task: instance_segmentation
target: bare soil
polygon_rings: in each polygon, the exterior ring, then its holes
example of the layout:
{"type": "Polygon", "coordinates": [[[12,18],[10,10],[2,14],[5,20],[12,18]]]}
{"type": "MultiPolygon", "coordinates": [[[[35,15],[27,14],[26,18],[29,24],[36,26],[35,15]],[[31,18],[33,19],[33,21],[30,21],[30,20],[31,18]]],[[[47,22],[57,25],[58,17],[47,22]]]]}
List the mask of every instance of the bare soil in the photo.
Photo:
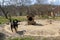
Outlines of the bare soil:
{"type": "Polygon", "coordinates": [[[53,37],[60,36],[60,21],[58,21],[52,20],[52,24],[49,23],[49,20],[35,20],[37,24],[35,25],[27,25],[27,21],[19,22],[18,31],[17,33],[11,31],[10,26],[11,25],[4,24],[3,30],[7,33],[4,33],[10,36],[17,36],[15,35],[19,36],[21,35],[24,36],[24,35],[31,36],[40,36],[49,37],[53,37]]]}

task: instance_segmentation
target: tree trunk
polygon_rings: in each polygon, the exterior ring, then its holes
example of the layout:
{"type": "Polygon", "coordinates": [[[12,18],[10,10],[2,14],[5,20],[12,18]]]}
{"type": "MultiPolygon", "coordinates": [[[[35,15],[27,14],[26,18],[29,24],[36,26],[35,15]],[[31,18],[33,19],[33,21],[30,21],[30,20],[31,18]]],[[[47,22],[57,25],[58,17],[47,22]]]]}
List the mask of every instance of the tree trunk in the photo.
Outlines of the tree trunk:
{"type": "Polygon", "coordinates": [[[8,19],[8,15],[7,17],[8,12],[5,12],[3,8],[0,6],[0,8],[2,11],[6,19],[8,19]]]}

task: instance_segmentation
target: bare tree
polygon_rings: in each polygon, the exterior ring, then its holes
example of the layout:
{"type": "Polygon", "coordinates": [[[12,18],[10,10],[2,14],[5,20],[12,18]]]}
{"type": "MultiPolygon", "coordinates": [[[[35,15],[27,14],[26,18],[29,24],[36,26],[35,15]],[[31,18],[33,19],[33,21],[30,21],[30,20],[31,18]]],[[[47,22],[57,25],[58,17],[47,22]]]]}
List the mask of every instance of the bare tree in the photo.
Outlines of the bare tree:
{"type": "Polygon", "coordinates": [[[8,19],[8,15],[7,17],[8,13],[8,12],[5,11],[3,7],[0,6],[0,8],[4,15],[6,19],[8,19]]]}

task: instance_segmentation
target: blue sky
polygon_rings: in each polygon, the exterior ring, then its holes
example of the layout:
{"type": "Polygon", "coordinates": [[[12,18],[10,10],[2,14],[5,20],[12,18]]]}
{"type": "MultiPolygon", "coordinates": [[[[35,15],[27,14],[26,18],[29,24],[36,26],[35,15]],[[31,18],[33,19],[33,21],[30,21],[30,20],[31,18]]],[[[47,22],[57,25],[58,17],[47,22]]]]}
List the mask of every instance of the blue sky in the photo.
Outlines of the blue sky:
{"type": "MultiPolygon", "coordinates": [[[[43,0],[45,1],[41,3],[43,4],[49,4],[60,5],[60,0],[43,0]]],[[[31,4],[35,4],[36,2],[36,0],[28,0],[31,1],[31,4]]],[[[9,2],[12,4],[17,3],[13,1],[9,2]]],[[[30,3],[29,2],[25,3],[30,5],[30,3]]],[[[8,2],[7,2],[3,4],[6,4],[4,5],[8,4],[8,2]]],[[[6,0],[4,1],[9,1],[11,0],[6,0]]],[[[1,3],[3,0],[0,0],[1,3]]]]}
{"type": "Polygon", "coordinates": [[[60,5],[60,0],[48,0],[48,2],[49,4],[60,5]]]}

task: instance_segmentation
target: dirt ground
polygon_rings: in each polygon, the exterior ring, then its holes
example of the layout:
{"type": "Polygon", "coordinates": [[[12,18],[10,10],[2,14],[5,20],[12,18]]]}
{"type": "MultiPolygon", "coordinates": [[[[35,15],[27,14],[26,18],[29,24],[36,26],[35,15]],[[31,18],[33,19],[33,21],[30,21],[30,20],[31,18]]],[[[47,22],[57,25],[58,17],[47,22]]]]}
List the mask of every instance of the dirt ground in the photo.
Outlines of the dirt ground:
{"type": "MultiPolygon", "coordinates": [[[[35,20],[37,24],[35,25],[27,25],[27,21],[20,22],[18,28],[18,32],[16,33],[11,31],[10,26],[11,25],[6,25],[5,23],[4,30],[5,31],[11,35],[8,36],[11,36],[15,34],[24,35],[37,36],[43,36],[47,37],[54,36],[55,37],[56,36],[60,36],[60,21],[55,21],[53,20],[51,25],[48,20],[35,20]]],[[[7,33],[7,35],[8,35],[8,34],[7,33]]]]}

